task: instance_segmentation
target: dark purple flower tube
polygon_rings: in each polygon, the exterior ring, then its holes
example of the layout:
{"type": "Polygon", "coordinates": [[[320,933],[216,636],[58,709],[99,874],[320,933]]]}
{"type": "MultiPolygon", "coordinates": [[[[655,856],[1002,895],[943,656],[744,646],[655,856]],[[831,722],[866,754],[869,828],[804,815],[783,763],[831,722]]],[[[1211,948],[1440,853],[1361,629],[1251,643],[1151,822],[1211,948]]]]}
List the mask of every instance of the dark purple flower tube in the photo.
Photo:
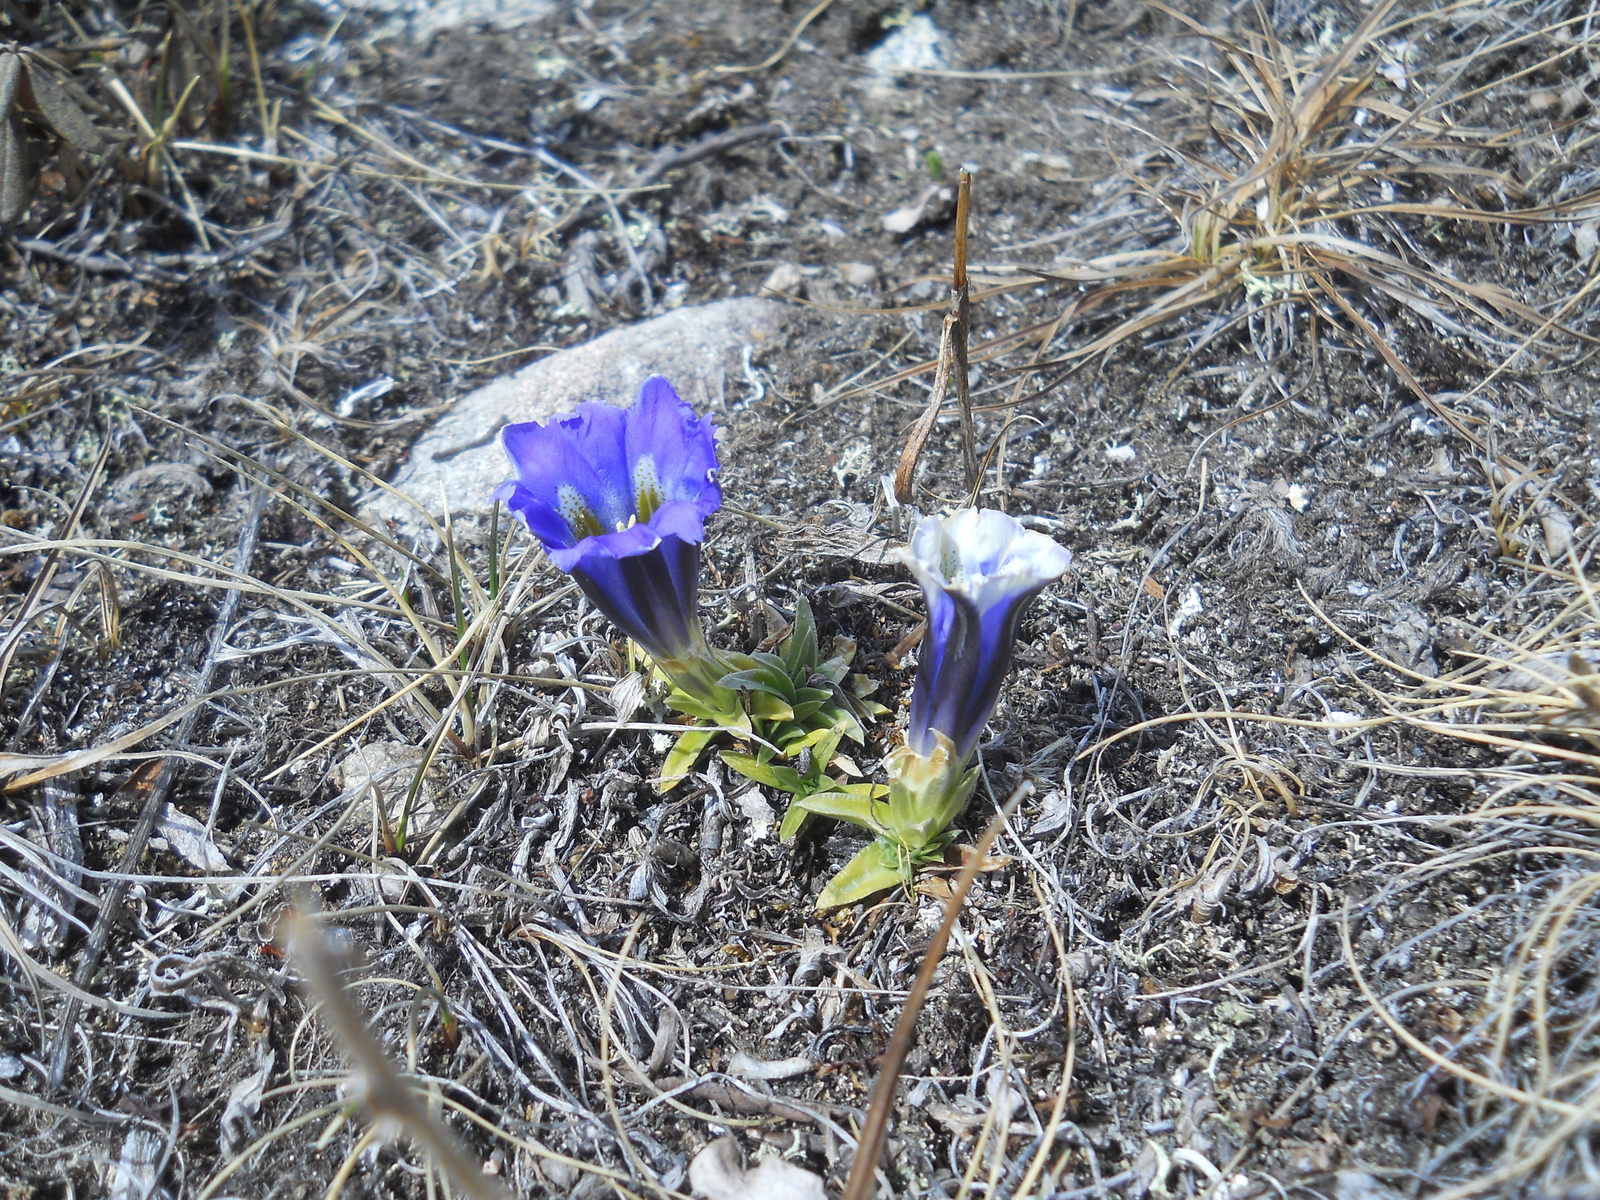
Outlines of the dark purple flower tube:
{"type": "Polygon", "coordinates": [[[645,380],[637,401],[628,409],[597,402],[582,403],[570,417],[504,426],[499,437],[516,475],[495,493],[541,542],[555,564],[571,575],[594,605],[690,693],[703,693],[725,669],[709,652],[696,615],[700,548],[706,518],[721,505],[714,431],[709,421],[696,415],[662,376],[645,380]]]}
{"type": "Polygon", "coordinates": [[[994,510],[961,509],[946,518],[926,517],[917,527],[905,560],[924,590],[929,614],[910,706],[906,745],[917,756],[933,756],[940,734],[951,743],[955,764],[966,763],[991,715],[1012,660],[1014,640],[1022,614],[1038,593],[1068,568],[1071,553],[1046,536],[1027,530],[1012,517],[994,510]]]}

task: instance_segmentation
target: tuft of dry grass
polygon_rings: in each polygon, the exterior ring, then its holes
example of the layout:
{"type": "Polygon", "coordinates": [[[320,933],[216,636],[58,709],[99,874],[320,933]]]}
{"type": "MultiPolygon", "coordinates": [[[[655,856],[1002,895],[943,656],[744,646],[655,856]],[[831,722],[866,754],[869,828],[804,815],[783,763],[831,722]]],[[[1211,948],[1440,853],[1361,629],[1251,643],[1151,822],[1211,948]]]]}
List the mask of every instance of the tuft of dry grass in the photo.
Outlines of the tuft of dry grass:
{"type": "MultiPolygon", "coordinates": [[[[1575,195],[1566,184],[1584,155],[1581,132],[1570,119],[1507,127],[1497,118],[1523,96],[1527,76],[1580,64],[1600,49],[1595,21],[1544,3],[1518,2],[1488,10],[1461,4],[1398,18],[1395,0],[1383,0],[1335,45],[1304,48],[1287,43],[1260,12],[1258,28],[1232,34],[1209,28],[1179,10],[1156,4],[1192,41],[1167,52],[1165,94],[1143,91],[1103,117],[1106,127],[1148,139],[1149,152],[1118,160],[1120,187],[1103,189],[1112,200],[1083,214],[1083,236],[1062,230],[1072,255],[1049,263],[1022,262],[973,273],[994,295],[1045,286],[1043,297],[1067,297],[1064,309],[1026,330],[1026,362],[1008,364],[1016,378],[1008,405],[1039,397],[1082,368],[1133,344],[1146,346],[1182,321],[1187,343],[1168,385],[1211,343],[1242,336],[1262,360],[1275,362],[1307,338],[1315,360],[1319,341],[1350,336],[1379,356],[1402,385],[1468,440],[1484,448],[1491,435],[1439,397],[1399,326],[1412,321],[1486,372],[1551,360],[1568,348],[1594,345],[1585,329],[1594,291],[1578,264],[1553,265],[1538,300],[1505,283],[1491,258],[1469,250],[1486,237],[1533,236],[1600,210],[1594,179],[1575,195]],[[1090,255],[1109,229],[1115,245],[1090,255]],[[1438,53],[1441,40],[1463,48],[1457,54],[1438,53]],[[1425,65],[1415,47],[1431,42],[1425,65]]],[[[1007,346],[976,347],[975,357],[993,357],[1007,346]]]]}
{"type": "MultiPolygon", "coordinates": [[[[1436,1151],[1420,1172],[1425,1179],[1449,1179],[1461,1158],[1492,1151],[1497,1165],[1435,1192],[1450,1199],[1505,1194],[1578,1195],[1597,1185],[1579,1133],[1600,1117],[1600,991],[1593,968],[1600,938],[1600,621],[1600,595],[1594,574],[1600,534],[1588,520],[1574,539],[1563,534],[1547,562],[1509,560],[1526,578],[1495,624],[1464,634],[1454,653],[1460,667],[1437,675],[1419,673],[1362,648],[1386,672],[1394,690],[1372,685],[1374,698],[1392,719],[1429,738],[1488,750],[1487,762],[1466,772],[1478,801],[1465,812],[1417,817],[1419,829],[1438,830],[1446,847],[1411,865],[1386,891],[1384,901],[1452,889],[1463,875],[1504,863],[1510,888],[1480,897],[1467,927],[1506,927],[1503,944],[1476,959],[1466,976],[1383,994],[1346,945],[1347,962],[1372,1010],[1394,1037],[1427,1064],[1427,1077],[1455,1080],[1464,1091],[1462,1134],[1436,1151]]],[[[1377,965],[1448,943],[1453,930],[1438,925],[1389,950],[1377,965]]]]}

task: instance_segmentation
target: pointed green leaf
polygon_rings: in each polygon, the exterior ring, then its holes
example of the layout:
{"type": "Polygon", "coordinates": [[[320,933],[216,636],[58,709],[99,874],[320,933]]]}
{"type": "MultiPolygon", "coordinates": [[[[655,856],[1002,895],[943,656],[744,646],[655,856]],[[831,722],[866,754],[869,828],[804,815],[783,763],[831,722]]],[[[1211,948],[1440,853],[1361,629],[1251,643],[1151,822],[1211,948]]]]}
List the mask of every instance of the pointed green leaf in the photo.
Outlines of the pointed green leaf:
{"type": "Polygon", "coordinates": [[[705,703],[681,693],[675,693],[667,697],[667,706],[673,710],[696,719],[720,723],[718,711],[705,703]]]}
{"type": "Polygon", "coordinates": [[[793,709],[793,720],[803,726],[811,723],[816,712],[822,707],[821,702],[814,701],[797,701],[793,709]]]}
{"type": "Polygon", "coordinates": [[[758,783],[774,787],[780,786],[772,767],[752,755],[725,749],[719,756],[723,762],[736,772],[758,783]]]}
{"type": "Polygon", "coordinates": [[[892,847],[876,841],[862,848],[825,886],[816,903],[818,912],[849,905],[868,898],[880,892],[909,884],[912,875],[909,865],[899,861],[892,847]]]}
{"type": "Polygon", "coordinates": [[[812,731],[804,740],[813,750],[811,777],[819,780],[825,778],[828,767],[836,753],[842,732],[837,726],[812,731]]]}
{"type": "Polygon", "coordinates": [[[791,768],[763,761],[749,754],[725,749],[719,757],[732,769],[754,781],[796,795],[802,795],[807,789],[807,782],[791,768]]]}
{"type": "Polygon", "coordinates": [[[832,790],[799,797],[793,805],[813,815],[829,817],[850,822],[875,834],[882,833],[882,827],[874,815],[876,806],[869,795],[852,794],[844,790],[832,790]]]}
{"type": "Polygon", "coordinates": [[[680,735],[667,755],[662,767],[657,789],[664,794],[672,790],[685,778],[704,749],[718,735],[716,730],[700,728],[690,728],[680,735]]]}
{"type": "Polygon", "coordinates": [[[814,616],[808,601],[803,595],[798,599],[794,624],[783,646],[782,659],[791,678],[803,680],[809,676],[818,656],[818,648],[814,616]]]}
{"type": "Polygon", "coordinates": [[[752,717],[760,721],[773,723],[791,721],[794,716],[794,710],[785,698],[762,692],[753,692],[750,696],[750,708],[752,717]]]}
{"type": "Polygon", "coordinates": [[[797,802],[789,805],[781,822],[779,832],[779,840],[784,841],[791,840],[800,830],[811,815],[797,802]]]}
{"type": "Polygon", "coordinates": [[[787,702],[792,701],[795,688],[788,678],[763,669],[749,669],[730,673],[719,680],[719,685],[732,689],[768,694],[787,702]]]}
{"type": "Polygon", "coordinates": [[[787,676],[789,676],[783,659],[780,655],[764,651],[755,651],[748,655],[751,660],[769,669],[787,676]]]}

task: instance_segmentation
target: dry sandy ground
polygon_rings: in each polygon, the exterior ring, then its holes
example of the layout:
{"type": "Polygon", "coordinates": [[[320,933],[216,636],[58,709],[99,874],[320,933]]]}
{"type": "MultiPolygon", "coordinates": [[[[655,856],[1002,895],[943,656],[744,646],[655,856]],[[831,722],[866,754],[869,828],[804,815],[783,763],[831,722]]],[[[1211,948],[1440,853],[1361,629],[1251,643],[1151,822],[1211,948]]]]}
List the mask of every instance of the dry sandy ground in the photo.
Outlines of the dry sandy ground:
{"type": "Polygon", "coordinates": [[[855,758],[870,775],[902,721],[919,593],[883,553],[908,527],[882,488],[930,396],[948,291],[955,173],[972,168],[972,480],[953,403],[920,458],[914,506],[928,512],[975,494],[1068,545],[1076,567],[1032,609],[959,841],[970,843],[1019,784],[1033,784],[968,894],[895,1092],[879,1194],[906,1197],[1598,1197],[1600,717],[1595,338],[1599,13],[1588,3],[1079,5],[1066,0],[561,4],[537,19],[408,34],[382,14],[258,0],[9,5],[1,20],[0,199],[20,211],[0,242],[0,1169],[12,1196],[251,1197],[514,1195],[840,1195],[890,1038],[949,898],[953,870],[928,872],[915,892],[818,919],[811,902],[860,840],[827,823],[780,843],[781,800],[711,762],[667,797],[656,790],[668,715],[616,635],[478,494],[451,495],[449,526],[355,518],[458,397],[533,360],[679,309],[771,290],[791,306],[779,333],[730,343],[704,395],[723,432],[725,510],[711,524],[704,612],[725,644],[752,647],[784,631],[804,593],[828,636],[850,637],[891,713],[855,758]],[[283,949],[293,899],[324,913],[324,932],[283,949]]]}

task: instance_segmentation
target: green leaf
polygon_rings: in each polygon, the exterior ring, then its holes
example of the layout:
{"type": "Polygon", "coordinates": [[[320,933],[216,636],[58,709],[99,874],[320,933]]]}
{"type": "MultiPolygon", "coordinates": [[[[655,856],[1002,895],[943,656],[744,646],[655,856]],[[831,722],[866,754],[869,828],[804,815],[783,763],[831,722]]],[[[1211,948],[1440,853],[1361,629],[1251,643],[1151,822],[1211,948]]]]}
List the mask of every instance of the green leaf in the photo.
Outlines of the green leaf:
{"type": "Polygon", "coordinates": [[[801,745],[811,747],[813,754],[810,778],[820,781],[827,777],[827,769],[837,750],[843,731],[837,727],[828,727],[814,730],[807,735],[801,745]]]}
{"type": "Polygon", "coordinates": [[[667,697],[667,706],[675,711],[699,720],[710,721],[720,723],[720,713],[707,704],[683,693],[674,692],[667,697]]]}
{"type": "Polygon", "coordinates": [[[812,719],[822,706],[822,701],[812,700],[808,701],[797,701],[792,710],[793,714],[792,719],[803,726],[811,723],[812,719]]]}
{"type": "Polygon", "coordinates": [[[807,599],[803,595],[798,598],[795,620],[789,635],[783,644],[782,659],[791,678],[802,681],[809,677],[817,660],[818,648],[814,615],[807,599]]]}
{"type": "Polygon", "coordinates": [[[796,836],[808,819],[812,815],[797,802],[790,804],[783,817],[779,831],[779,841],[787,841],[796,836]]]}
{"type": "Polygon", "coordinates": [[[816,903],[816,908],[819,912],[852,904],[889,889],[908,885],[912,874],[909,864],[901,861],[894,847],[878,840],[862,848],[825,886],[816,903]]]}
{"type": "Polygon", "coordinates": [[[664,794],[672,790],[685,778],[704,749],[718,734],[717,730],[698,728],[690,728],[680,735],[667,755],[662,767],[657,789],[664,794]]]}
{"type": "Polygon", "coordinates": [[[822,707],[812,716],[811,723],[814,728],[836,729],[846,738],[855,743],[862,744],[865,739],[865,730],[854,714],[837,702],[822,707]]]}
{"type": "Polygon", "coordinates": [[[752,692],[749,700],[751,716],[757,720],[770,723],[788,722],[794,720],[794,710],[786,698],[763,692],[752,692]]]}
{"type": "Polygon", "coordinates": [[[725,749],[718,757],[732,769],[752,780],[797,796],[802,795],[810,789],[807,781],[791,768],[763,761],[749,754],[725,749]]]}
{"type": "Polygon", "coordinates": [[[744,657],[787,678],[789,674],[783,658],[779,655],[764,651],[754,651],[744,657]]]}
{"type": "Polygon", "coordinates": [[[785,675],[765,669],[752,669],[728,673],[719,682],[719,686],[734,689],[767,694],[789,703],[794,699],[795,688],[791,680],[785,675]]]}
{"type": "Polygon", "coordinates": [[[844,788],[818,792],[798,798],[791,807],[799,808],[810,814],[843,820],[861,827],[875,834],[882,833],[882,826],[875,816],[878,806],[875,802],[874,785],[849,785],[844,788]]]}

